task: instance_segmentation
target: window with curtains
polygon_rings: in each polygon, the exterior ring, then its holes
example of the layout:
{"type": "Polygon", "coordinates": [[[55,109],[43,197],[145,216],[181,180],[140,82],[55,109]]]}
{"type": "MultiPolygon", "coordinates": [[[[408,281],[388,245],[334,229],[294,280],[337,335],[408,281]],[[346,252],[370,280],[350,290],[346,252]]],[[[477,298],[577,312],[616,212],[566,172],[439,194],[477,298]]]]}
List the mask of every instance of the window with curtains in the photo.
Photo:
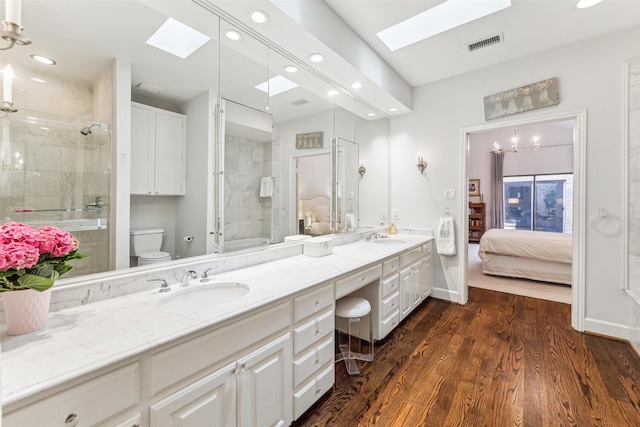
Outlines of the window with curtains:
{"type": "Polygon", "coordinates": [[[568,233],[572,233],[572,210],[573,174],[555,174],[553,175],[536,175],[504,177],[504,229],[513,229],[568,233]]]}

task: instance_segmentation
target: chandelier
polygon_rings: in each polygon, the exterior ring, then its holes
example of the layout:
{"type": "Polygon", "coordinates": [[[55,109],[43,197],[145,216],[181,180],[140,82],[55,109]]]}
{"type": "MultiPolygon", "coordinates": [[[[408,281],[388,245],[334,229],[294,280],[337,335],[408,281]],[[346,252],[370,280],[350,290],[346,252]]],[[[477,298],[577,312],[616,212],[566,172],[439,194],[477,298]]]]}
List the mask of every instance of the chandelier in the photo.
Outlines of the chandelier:
{"type": "Polygon", "coordinates": [[[514,135],[511,141],[512,141],[510,148],[503,149],[502,150],[496,140],[493,145],[492,152],[497,154],[502,153],[509,151],[516,153],[522,150],[536,150],[540,148],[539,137],[535,136],[533,138],[533,145],[529,146],[523,146],[519,145],[517,134],[517,129],[514,129],[514,135]]]}

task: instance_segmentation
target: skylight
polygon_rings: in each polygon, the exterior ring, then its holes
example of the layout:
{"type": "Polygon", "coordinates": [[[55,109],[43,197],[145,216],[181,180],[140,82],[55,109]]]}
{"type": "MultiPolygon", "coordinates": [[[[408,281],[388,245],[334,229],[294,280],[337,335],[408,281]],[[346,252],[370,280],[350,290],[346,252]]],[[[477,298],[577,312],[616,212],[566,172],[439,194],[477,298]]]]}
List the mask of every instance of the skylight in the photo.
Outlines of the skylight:
{"type": "Polygon", "coordinates": [[[182,23],[172,18],[168,18],[165,22],[145,43],[184,59],[185,59],[211,39],[209,37],[182,23]]]}
{"type": "Polygon", "coordinates": [[[270,97],[277,95],[286,91],[294,88],[298,86],[297,84],[291,81],[280,75],[275,76],[268,81],[256,86],[255,88],[269,94],[269,98],[270,97]]]}
{"type": "Polygon", "coordinates": [[[377,35],[391,51],[394,51],[462,25],[507,8],[511,6],[511,0],[486,0],[480,1],[458,0],[448,0],[448,1],[403,21],[377,33],[377,35]]]}

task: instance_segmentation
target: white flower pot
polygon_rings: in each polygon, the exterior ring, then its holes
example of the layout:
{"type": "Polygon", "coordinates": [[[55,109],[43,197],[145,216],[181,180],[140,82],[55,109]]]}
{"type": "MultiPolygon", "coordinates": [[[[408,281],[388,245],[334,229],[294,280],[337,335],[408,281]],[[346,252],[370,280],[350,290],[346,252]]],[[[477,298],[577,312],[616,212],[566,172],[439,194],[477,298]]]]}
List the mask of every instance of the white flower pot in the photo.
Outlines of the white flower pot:
{"type": "Polygon", "coordinates": [[[45,291],[40,292],[29,289],[24,290],[3,292],[2,296],[8,332],[9,335],[21,335],[37,331],[45,328],[49,310],[52,288],[45,291]]]}

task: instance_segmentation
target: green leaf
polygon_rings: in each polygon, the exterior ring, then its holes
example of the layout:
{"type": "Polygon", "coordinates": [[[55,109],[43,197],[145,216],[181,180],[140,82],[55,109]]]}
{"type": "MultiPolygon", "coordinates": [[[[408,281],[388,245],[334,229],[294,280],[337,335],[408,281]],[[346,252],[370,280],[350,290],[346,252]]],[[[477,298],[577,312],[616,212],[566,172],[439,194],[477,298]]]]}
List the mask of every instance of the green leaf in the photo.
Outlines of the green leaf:
{"type": "Polygon", "coordinates": [[[28,288],[37,291],[41,292],[46,290],[50,288],[54,283],[59,276],[55,270],[51,278],[48,278],[30,274],[26,274],[22,276],[18,280],[18,285],[22,288],[28,288]]]}

